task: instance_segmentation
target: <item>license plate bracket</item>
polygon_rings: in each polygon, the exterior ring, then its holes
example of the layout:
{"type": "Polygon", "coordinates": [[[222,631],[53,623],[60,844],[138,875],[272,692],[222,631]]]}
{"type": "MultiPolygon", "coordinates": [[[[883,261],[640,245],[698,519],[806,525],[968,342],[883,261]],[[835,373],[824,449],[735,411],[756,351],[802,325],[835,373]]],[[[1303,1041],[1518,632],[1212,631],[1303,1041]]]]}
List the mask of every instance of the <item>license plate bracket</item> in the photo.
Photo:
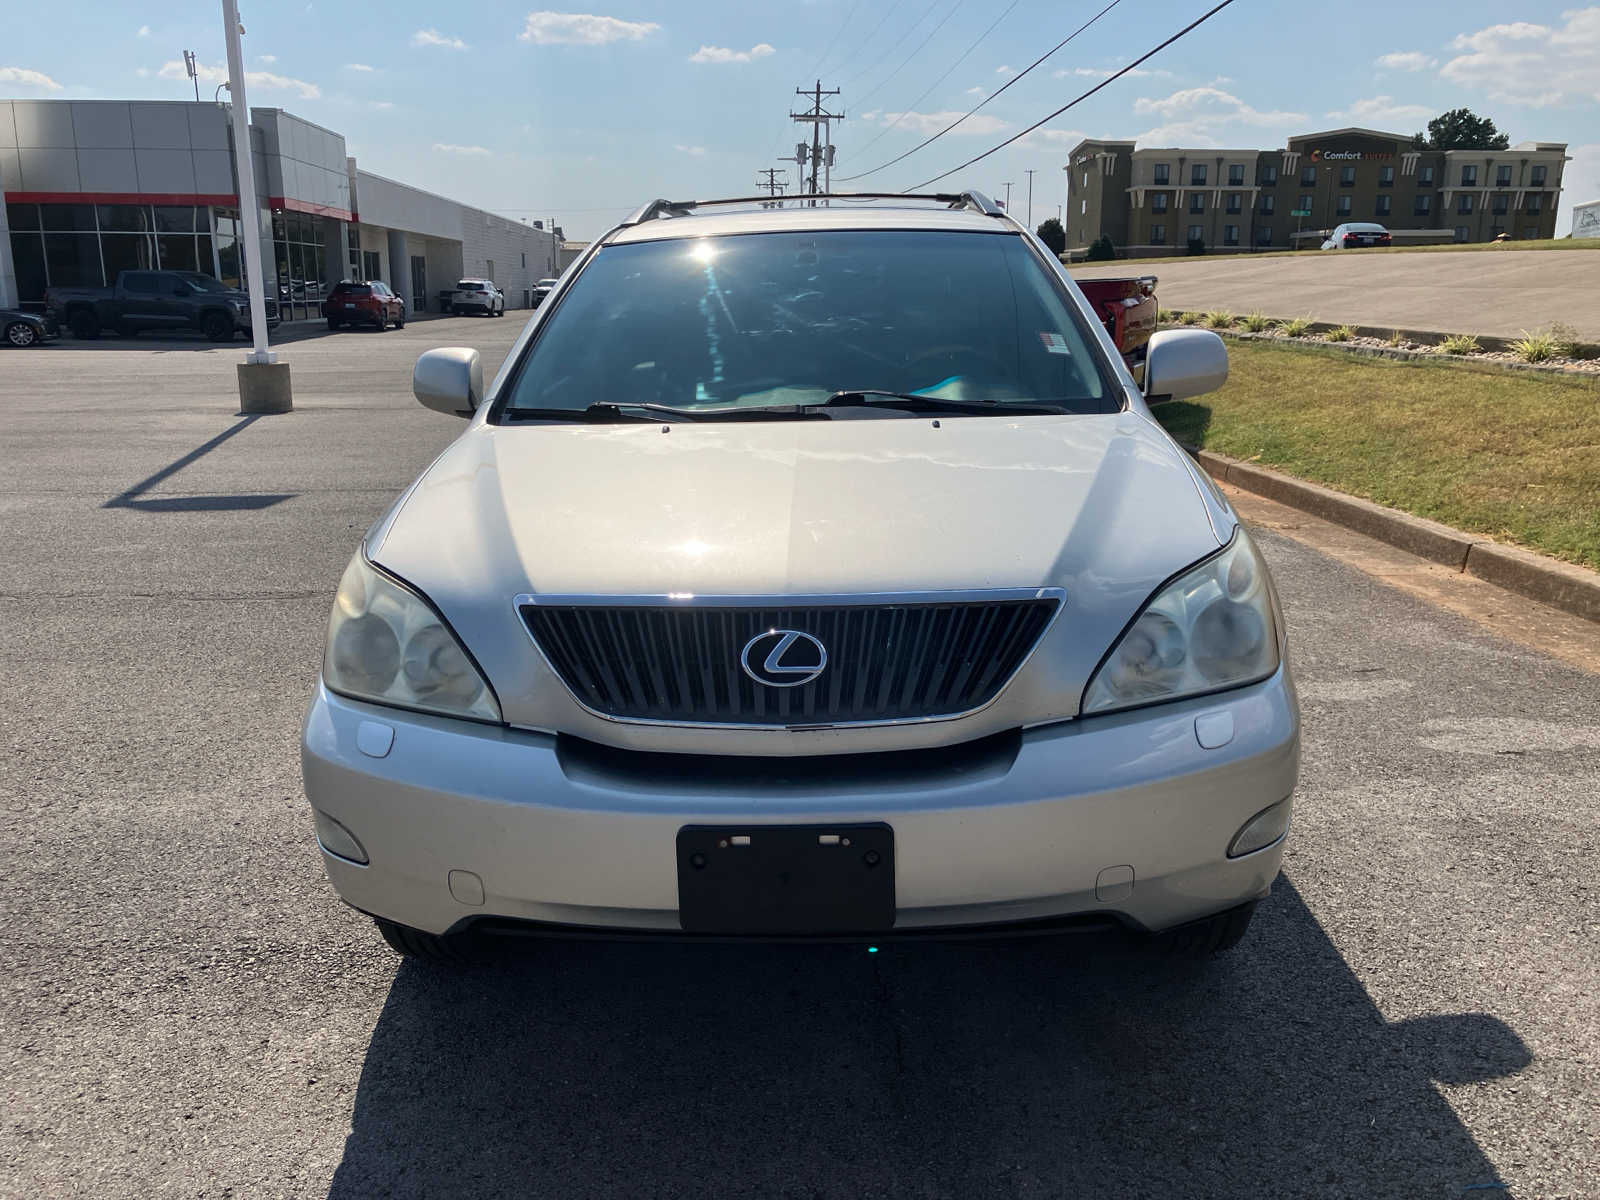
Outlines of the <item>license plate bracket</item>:
{"type": "Polygon", "coordinates": [[[680,921],[684,931],[736,935],[818,935],[880,932],[893,927],[895,908],[894,830],[885,823],[799,825],[685,826],[676,837],[680,921]]]}

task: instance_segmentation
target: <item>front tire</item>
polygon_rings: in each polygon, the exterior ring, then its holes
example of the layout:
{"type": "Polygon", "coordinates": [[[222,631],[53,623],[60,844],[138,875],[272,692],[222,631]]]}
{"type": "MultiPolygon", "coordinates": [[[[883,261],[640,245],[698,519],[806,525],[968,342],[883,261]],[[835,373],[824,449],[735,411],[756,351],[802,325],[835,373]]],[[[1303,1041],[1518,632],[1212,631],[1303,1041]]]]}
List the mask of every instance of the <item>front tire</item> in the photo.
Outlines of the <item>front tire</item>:
{"type": "Polygon", "coordinates": [[[476,959],[461,936],[432,934],[375,916],[374,921],[382,937],[390,947],[403,956],[426,963],[445,966],[468,966],[476,959]]]}
{"type": "Polygon", "coordinates": [[[396,329],[404,329],[406,323],[406,319],[403,309],[397,317],[396,317],[394,325],[396,329]]]}
{"type": "Polygon", "coordinates": [[[387,331],[389,327],[389,318],[386,310],[382,310],[379,314],[376,327],[377,331],[381,333],[387,331]]]}
{"type": "Polygon", "coordinates": [[[83,309],[72,313],[68,320],[68,327],[75,338],[82,340],[94,340],[99,338],[101,331],[100,322],[93,312],[83,309]]]}
{"type": "Polygon", "coordinates": [[[1255,900],[1203,919],[1183,925],[1159,935],[1157,943],[1169,957],[1192,960],[1205,959],[1223,954],[1237,946],[1248,929],[1257,906],[1255,900]]]}
{"type": "Polygon", "coordinates": [[[207,339],[213,342],[224,342],[233,340],[235,333],[234,323],[228,316],[219,312],[213,312],[206,315],[202,320],[201,331],[207,339]]]}
{"type": "Polygon", "coordinates": [[[340,322],[331,317],[327,318],[327,326],[330,331],[337,331],[340,327],[340,322]]]}
{"type": "Polygon", "coordinates": [[[11,346],[19,348],[26,348],[36,346],[40,340],[34,326],[24,321],[16,321],[6,327],[4,334],[6,343],[11,346]]]}

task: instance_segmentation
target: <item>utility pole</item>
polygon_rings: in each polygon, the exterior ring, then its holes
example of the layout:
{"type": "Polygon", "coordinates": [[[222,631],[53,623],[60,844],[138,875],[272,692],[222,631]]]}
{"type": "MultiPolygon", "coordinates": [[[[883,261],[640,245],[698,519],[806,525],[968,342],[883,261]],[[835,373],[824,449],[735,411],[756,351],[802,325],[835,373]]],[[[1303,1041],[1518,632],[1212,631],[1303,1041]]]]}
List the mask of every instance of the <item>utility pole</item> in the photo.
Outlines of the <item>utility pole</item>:
{"type": "Polygon", "coordinates": [[[796,89],[796,94],[812,100],[812,111],[802,113],[790,112],[791,120],[800,123],[810,123],[813,131],[808,156],[803,142],[797,148],[797,161],[804,165],[808,157],[810,171],[807,185],[809,193],[815,195],[818,191],[818,172],[824,158],[823,131],[826,122],[844,119],[844,112],[834,113],[825,111],[822,106],[823,98],[840,94],[838,89],[822,90],[819,79],[812,90],[796,89]]]}
{"type": "MultiPolygon", "coordinates": [[[[765,176],[765,182],[759,182],[757,186],[768,192],[769,196],[774,197],[787,191],[787,179],[776,179],[779,174],[787,175],[785,169],[775,168],[769,168],[757,171],[758,176],[765,176]]],[[[774,199],[763,203],[763,207],[781,207],[781,203],[774,199]]]]}
{"type": "Polygon", "coordinates": [[[1028,175],[1028,191],[1027,212],[1028,216],[1027,223],[1029,229],[1033,229],[1032,214],[1033,190],[1033,177],[1035,173],[1035,169],[1026,169],[1025,173],[1028,175]]]}
{"type": "Polygon", "coordinates": [[[1012,211],[1010,202],[1013,183],[1012,181],[1005,181],[1002,186],[1006,189],[1006,193],[1004,202],[1004,206],[1008,214],[1012,211]]]}

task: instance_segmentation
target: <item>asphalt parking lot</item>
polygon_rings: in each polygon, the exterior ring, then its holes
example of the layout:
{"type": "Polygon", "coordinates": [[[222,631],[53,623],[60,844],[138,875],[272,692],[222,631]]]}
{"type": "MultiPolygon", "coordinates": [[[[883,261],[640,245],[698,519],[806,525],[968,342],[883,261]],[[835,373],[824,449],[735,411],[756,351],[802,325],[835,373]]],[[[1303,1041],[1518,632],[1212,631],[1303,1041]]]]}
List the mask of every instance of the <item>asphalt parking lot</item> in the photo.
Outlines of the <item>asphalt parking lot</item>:
{"type": "Polygon", "coordinates": [[[1583,341],[1600,342],[1600,292],[1589,282],[1600,269],[1600,254],[1593,250],[1495,251],[1405,253],[1311,252],[1293,256],[1210,255],[1183,262],[1160,262],[1142,268],[1137,260],[1097,265],[1074,265],[1071,273],[1080,280],[1152,272],[1160,277],[1160,301],[1165,307],[1183,310],[1225,309],[1240,314],[1258,309],[1279,318],[1309,315],[1315,320],[1411,330],[1477,334],[1513,338],[1559,321],[1575,330],[1583,341]]]}
{"type": "MultiPolygon", "coordinates": [[[[1578,1198],[1600,1196],[1600,822],[1600,678],[1389,586],[1292,537],[1261,533],[1287,607],[1305,722],[1305,759],[1286,871],[1234,955],[1181,969],[1110,942],[1019,947],[769,948],[546,944],[497,965],[451,974],[400,962],[324,883],[299,785],[298,734],[336,581],[363,530],[461,426],[409,398],[411,362],[434,344],[477,345],[492,372],[521,325],[514,315],[418,322],[399,332],[326,335],[289,344],[297,410],[283,417],[240,418],[233,376],[244,347],[138,341],[0,353],[0,713],[3,717],[0,937],[0,1196],[694,1196],[1578,1198]]],[[[1506,598],[1533,625],[1541,610],[1506,598]]]]}

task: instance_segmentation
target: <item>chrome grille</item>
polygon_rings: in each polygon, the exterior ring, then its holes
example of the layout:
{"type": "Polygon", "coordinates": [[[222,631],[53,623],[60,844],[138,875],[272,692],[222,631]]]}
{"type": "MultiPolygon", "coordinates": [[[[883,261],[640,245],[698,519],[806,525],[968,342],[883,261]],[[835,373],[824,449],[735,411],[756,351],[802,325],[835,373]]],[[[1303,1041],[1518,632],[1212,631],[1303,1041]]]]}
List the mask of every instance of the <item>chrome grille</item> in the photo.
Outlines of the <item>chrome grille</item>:
{"type": "Polygon", "coordinates": [[[1026,591],[963,593],[961,599],[915,594],[890,600],[849,597],[815,602],[770,598],[639,601],[610,598],[519,597],[517,602],[528,629],[550,664],[579,701],[593,711],[617,719],[683,724],[794,726],[892,722],[958,715],[988,704],[1015,673],[1039,639],[1061,601],[1059,593],[1031,588],[1026,591]],[[772,629],[809,633],[826,647],[827,667],[814,681],[791,687],[771,687],[749,677],[740,660],[749,641],[772,629]]]}

